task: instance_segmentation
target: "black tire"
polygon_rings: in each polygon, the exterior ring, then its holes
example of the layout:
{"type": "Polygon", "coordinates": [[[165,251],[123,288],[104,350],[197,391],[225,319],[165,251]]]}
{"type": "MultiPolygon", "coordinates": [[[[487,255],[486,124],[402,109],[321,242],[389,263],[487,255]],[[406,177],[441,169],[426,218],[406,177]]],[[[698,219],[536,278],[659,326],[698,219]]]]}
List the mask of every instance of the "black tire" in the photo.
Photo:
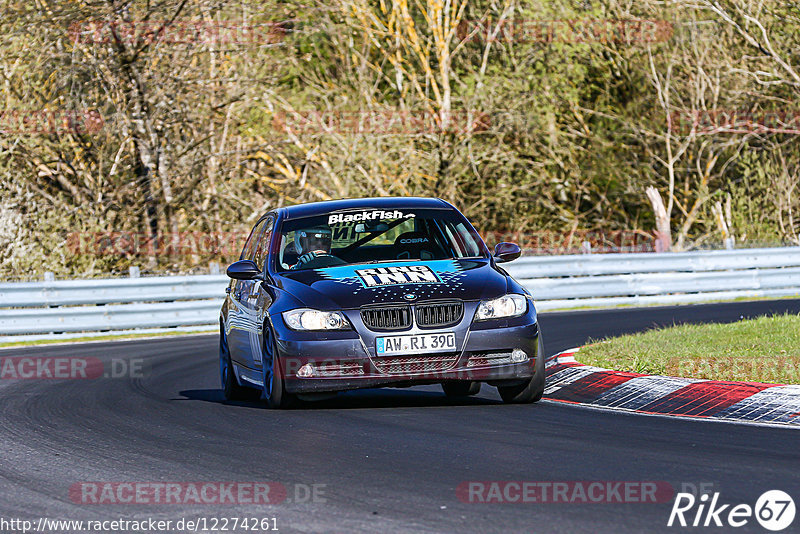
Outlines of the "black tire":
{"type": "Polygon", "coordinates": [[[480,391],[481,383],[476,381],[448,381],[441,384],[444,393],[449,397],[463,397],[475,395],[480,391]]]}
{"type": "Polygon", "coordinates": [[[271,330],[265,326],[264,331],[264,352],[262,362],[263,374],[262,372],[264,386],[262,392],[262,398],[267,406],[272,409],[283,409],[288,408],[295,404],[296,397],[286,391],[283,376],[283,371],[271,330]]]}
{"type": "Polygon", "coordinates": [[[542,398],[545,387],[545,353],[541,334],[539,334],[537,355],[535,365],[535,375],[520,385],[508,386],[498,386],[498,392],[505,403],[514,404],[520,404],[533,403],[538,401],[542,398]]]}
{"type": "Polygon", "coordinates": [[[226,400],[244,400],[252,398],[253,394],[251,389],[239,385],[235,376],[224,328],[221,324],[220,329],[220,348],[219,352],[220,366],[220,376],[223,395],[226,400]]]}

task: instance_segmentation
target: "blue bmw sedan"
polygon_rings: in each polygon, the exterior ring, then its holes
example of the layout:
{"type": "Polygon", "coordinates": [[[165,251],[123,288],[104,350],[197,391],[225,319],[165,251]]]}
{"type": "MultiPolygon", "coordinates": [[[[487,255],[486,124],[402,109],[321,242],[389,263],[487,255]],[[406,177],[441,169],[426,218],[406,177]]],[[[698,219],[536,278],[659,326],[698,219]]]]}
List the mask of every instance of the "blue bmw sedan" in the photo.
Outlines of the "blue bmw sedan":
{"type": "Polygon", "coordinates": [[[323,399],[351,389],[440,384],[447,396],[476,395],[482,382],[496,387],[505,403],[528,403],[540,400],[545,386],[544,353],[532,296],[499,265],[520,257],[520,248],[512,243],[498,243],[492,255],[474,228],[456,208],[439,198],[368,198],[303,204],[271,210],[256,223],[237,261],[226,269],[231,280],[220,316],[220,377],[226,399],[242,399],[259,393],[269,407],[282,409],[297,400],[323,399]]]}

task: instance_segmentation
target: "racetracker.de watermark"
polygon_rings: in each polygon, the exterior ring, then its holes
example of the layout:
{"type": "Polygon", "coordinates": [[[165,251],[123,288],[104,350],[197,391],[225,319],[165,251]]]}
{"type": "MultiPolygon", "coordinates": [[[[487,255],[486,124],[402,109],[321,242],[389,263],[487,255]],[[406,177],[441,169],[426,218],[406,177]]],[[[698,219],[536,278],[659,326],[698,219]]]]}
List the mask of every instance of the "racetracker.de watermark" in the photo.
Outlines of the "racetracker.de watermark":
{"type": "Polygon", "coordinates": [[[669,117],[673,130],[685,135],[693,131],[697,134],[715,134],[719,133],[742,134],[785,134],[796,135],[800,134],[800,110],[755,111],[731,109],[716,109],[714,110],[693,110],[673,111],[669,117]]]}
{"type": "Polygon", "coordinates": [[[499,504],[503,503],[524,504],[599,504],[660,503],[670,502],[674,494],[673,485],[664,481],[617,481],[596,480],[592,481],[467,481],[460,483],[456,489],[456,494],[459,501],[467,503],[480,503],[499,504]]]}
{"type": "Polygon", "coordinates": [[[212,505],[263,505],[285,503],[326,503],[326,484],[312,484],[298,483],[286,485],[279,482],[247,481],[218,481],[148,482],[144,481],[110,482],[89,481],[73,483],[69,489],[69,498],[73,503],[91,505],[184,505],[189,504],[212,505]]]}
{"type": "Polygon", "coordinates": [[[463,41],[510,41],[520,43],[563,43],[568,44],[591,43],[644,44],[667,41],[674,35],[674,28],[671,22],[664,20],[646,20],[594,19],[581,19],[549,20],[520,19],[506,20],[501,22],[485,20],[469,20],[461,21],[457,28],[457,36],[463,41]]]}
{"type": "Polygon", "coordinates": [[[71,133],[76,135],[93,134],[100,132],[104,126],[104,120],[101,114],[95,110],[66,110],[62,109],[48,110],[36,110],[8,109],[0,112],[0,135],[22,135],[27,136],[61,134],[71,133]]]}
{"type": "Polygon", "coordinates": [[[12,357],[0,357],[0,380],[23,380],[27,379],[40,380],[55,379],[59,380],[113,378],[143,378],[149,373],[149,367],[143,359],[137,358],[126,359],[114,358],[103,360],[93,357],[54,357],[32,356],[16,356],[12,357]]]}
{"type": "Polygon", "coordinates": [[[490,114],[478,111],[453,110],[447,113],[418,110],[353,111],[347,110],[304,110],[290,112],[282,111],[274,114],[272,123],[274,129],[281,132],[315,134],[398,135],[407,135],[430,134],[442,132],[455,133],[474,133],[488,130],[492,124],[492,118],[490,114]]]}
{"type": "MultiPolygon", "coordinates": [[[[198,256],[238,256],[250,232],[225,232],[191,231],[158,234],[155,238],[143,232],[127,231],[106,231],[102,232],[71,232],[66,235],[66,250],[73,255],[136,257],[159,256],[163,257],[198,256]]],[[[640,230],[616,230],[606,231],[578,229],[566,232],[546,231],[527,232],[517,231],[491,231],[481,232],[489,246],[505,241],[517,243],[529,254],[605,252],[651,252],[655,250],[655,237],[640,230]]],[[[355,240],[354,224],[342,223],[334,229],[334,242],[338,239],[348,242],[355,240]]]]}
{"type": "Polygon", "coordinates": [[[210,44],[214,45],[275,44],[283,40],[290,29],[291,23],[286,21],[277,22],[184,20],[162,21],[147,20],[111,21],[98,19],[72,22],[68,30],[70,42],[88,44],[106,44],[119,42],[131,45],[136,44],[141,45],[157,43],[162,44],[210,44]]]}
{"type": "Polygon", "coordinates": [[[655,248],[655,236],[640,230],[593,230],[577,229],[565,232],[547,231],[526,232],[518,231],[491,231],[481,232],[489,246],[506,241],[517,243],[525,252],[537,254],[604,252],[653,252],[655,248]]]}
{"type": "Polygon", "coordinates": [[[753,379],[761,382],[793,384],[800,383],[800,356],[785,354],[775,354],[767,360],[756,359],[746,355],[738,356],[716,356],[705,358],[700,360],[691,358],[670,358],[666,367],[670,373],[680,376],[705,379],[736,380],[743,376],[754,377],[753,379]]]}
{"type": "Polygon", "coordinates": [[[151,256],[172,257],[198,255],[203,256],[226,256],[239,255],[250,232],[211,232],[193,231],[159,234],[154,237],[140,232],[110,231],[108,232],[74,232],[67,234],[66,247],[68,252],[74,255],[105,256],[127,256],[140,257],[151,256]]]}
{"type": "MultiPolygon", "coordinates": [[[[290,357],[281,359],[281,375],[285,382],[301,384],[309,379],[355,379],[375,377],[385,377],[387,373],[397,377],[405,377],[418,381],[438,382],[459,380],[476,381],[484,381],[508,377],[503,375],[504,371],[503,366],[518,365],[521,369],[534,367],[537,356],[533,353],[529,354],[519,349],[505,353],[505,358],[500,362],[496,359],[489,359],[485,353],[470,353],[465,360],[463,367],[457,365],[459,356],[445,355],[440,357],[422,356],[384,355],[368,358],[330,359],[323,357],[290,357]]],[[[500,356],[503,354],[495,352],[492,356],[500,356]]]]}

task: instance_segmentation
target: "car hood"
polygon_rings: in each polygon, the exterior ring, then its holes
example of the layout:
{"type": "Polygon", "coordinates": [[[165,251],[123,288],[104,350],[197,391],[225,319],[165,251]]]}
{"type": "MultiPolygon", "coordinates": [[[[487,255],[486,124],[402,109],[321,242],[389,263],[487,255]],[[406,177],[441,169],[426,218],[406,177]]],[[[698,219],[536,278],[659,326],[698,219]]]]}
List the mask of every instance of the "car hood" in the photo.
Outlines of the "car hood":
{"type": "Polygon", "coordinates": [[[494,298],[507,292],[507,277],[494,268],[487,259],[446,260],[349,265],[282,273],[278,277],[280,286],[305,306],[321,309],[353,309],[363,305],[396,302],[417,302],[440,299],[476,300],[494,298]]]}

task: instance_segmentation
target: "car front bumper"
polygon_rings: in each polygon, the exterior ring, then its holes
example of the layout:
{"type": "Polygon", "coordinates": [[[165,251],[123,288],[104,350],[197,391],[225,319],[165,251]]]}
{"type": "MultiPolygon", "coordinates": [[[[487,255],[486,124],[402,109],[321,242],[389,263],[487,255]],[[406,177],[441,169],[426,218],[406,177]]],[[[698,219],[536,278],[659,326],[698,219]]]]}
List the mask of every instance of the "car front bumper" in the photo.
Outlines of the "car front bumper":
{"type": "Polygon", "coordinates": [[[370,346],[374,338],[367,341],[353,331],[331,334],[322,339],[314,339],[306,334],[301,335],[285,330],[277,336],[277,348],[286,390],[291,393],[318,393],[377,387],[401,387],[442,382],[452,380],[467,380],[493,383],[523,380],[534,376],[536,358],[545,356],[538,354],[539,331],[535,312],[511,321],[503,321],[492,327],[482,324],[465,329],[462,333],[461,349],[455,352],[394,356],[376,356],[370,346]],[[522,361],[514,361],[523,355],[527,358],[522,361]],[[304,377],[310,368],[313,374],[304,377]]]}

